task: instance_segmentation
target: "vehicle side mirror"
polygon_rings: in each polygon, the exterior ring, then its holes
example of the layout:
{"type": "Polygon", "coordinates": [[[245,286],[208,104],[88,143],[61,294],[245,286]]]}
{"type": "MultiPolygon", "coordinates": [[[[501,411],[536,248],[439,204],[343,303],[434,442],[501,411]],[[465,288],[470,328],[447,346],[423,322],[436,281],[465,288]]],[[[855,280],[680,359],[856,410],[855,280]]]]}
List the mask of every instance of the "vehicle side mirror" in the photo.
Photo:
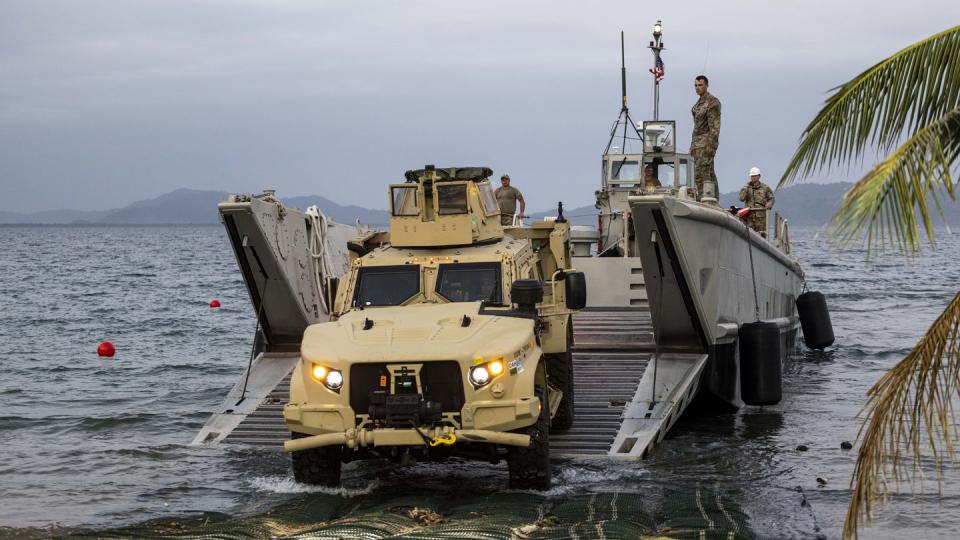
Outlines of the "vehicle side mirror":
{"type": "Polygon", "coordinates": [[[325,291],[322,291],[328,309],[328,313],[332,313],[334,304],[338,290],[339,278],[335,277],[330,277],[325,280],[325,291]]]}
{"type": "Polygon", "coordinates": [[[511,303],[516,304],[521,311],[534,311],[537,305],[543,301],[543,285],[539,280],[531,279],[521,279],[513,282],[510,290],[511,303]]]}
{"type": "Polygon", "coordinates": [[[585,276],[584,272],[565,272],[565,284],[566,308],[573,310],[578,310],[582,309],[586,306],[587,298],[587,292],[585,276]]]}

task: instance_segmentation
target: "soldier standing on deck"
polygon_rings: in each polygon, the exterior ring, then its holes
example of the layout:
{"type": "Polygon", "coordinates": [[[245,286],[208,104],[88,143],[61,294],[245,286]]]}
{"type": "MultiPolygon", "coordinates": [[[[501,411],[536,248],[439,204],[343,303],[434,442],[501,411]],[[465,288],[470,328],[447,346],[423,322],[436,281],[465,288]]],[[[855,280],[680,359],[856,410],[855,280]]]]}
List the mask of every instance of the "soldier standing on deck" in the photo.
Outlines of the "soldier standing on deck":
{"type": "Polygon", "coordinates": [[[510,185],[510,176],[505,174],[501,178],[501,187],[495,190],[495,194],[501,214],[501,226],[509,226],[513,225],[517,202],[520,204],[520,218],[524,217],[525,207],[525,202],[522,195],[519,190],[510,185]]]}
{"type": "Polygon", "coordinates": [[[713,196],[716,196],[717,186],[717,179],[714,167],[714,158],[718,147],[721,118],[721,104],[719,100],[708,92],[709,82],[708,78],[702,74],[695,78],[695,91],[700,97],[691,110],[693,118],[693,128],[690,154],[695,160],[695,178],[698,199],[704,196],[704,181],[710,179],[713,183],[713,196]]]}
{"type": "Polygon", "coordinates": [[[773,207],[775,198],[773,192],[770,187],[760,181],[761,173],[758,167],[754,167],[750,169],[750,181],[739,191],[739,200],[744,202],[747,207],[752,209],[747,218],[749,226],[760,234],[765,238],[767,237],[767,213],[773,207]]]}

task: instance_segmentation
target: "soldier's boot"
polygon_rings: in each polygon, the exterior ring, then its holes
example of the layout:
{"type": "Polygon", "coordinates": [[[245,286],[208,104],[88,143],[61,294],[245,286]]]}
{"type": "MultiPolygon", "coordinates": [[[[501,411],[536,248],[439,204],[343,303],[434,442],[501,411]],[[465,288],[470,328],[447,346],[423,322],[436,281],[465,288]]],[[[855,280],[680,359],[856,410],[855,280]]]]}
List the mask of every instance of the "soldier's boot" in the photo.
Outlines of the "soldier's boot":
{"type": "Polygon", "coordinates": [[[697,149],[697,157],[695,161],[695,180],[697,187],[697,201],[703,197],[704,187],[704,181],[712,179],[716,182],[716,176],[714,170],[714,161],[713,157],[707,157],[703,155],[705,150],[701,149],[697,149]]]}

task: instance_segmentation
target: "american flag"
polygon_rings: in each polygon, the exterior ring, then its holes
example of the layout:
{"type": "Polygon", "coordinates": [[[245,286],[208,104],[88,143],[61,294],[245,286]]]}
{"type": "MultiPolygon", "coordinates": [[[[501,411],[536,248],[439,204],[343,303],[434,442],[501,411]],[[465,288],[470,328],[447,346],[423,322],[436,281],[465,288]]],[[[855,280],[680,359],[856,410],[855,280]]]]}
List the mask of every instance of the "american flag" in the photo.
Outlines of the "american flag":
{"type": "Polygon", "coordinates": [[[662,81],[665,75],[665,71],[664,64],[662,60],[657,54],[654,68],[649,69],[649,72],[655,75],[655,81],[658,85],[662,81]]]}

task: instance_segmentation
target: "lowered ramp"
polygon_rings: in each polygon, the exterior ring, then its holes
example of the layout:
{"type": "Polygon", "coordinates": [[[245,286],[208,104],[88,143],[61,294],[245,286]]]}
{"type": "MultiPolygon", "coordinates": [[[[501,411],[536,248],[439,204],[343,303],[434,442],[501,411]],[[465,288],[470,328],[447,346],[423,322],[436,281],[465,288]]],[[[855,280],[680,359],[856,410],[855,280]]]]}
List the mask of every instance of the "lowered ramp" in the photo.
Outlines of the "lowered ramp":
{"type": "Polygon", "coordinates": [[[283,420],[282,409],[288,400],[290,375],[300,355],[296,353],[261,353],[254,361],[249,372],[249,377],[245,374],[231,390],[222,404],[206,423],[194,439],[192,444],[213,444],[249,431],[251,426],[260,425],[259,419],[268,424],[280,426],[282,430],[274,429],[265,434],[249,439],[240,437],[241,442],[270,446],[275,445],[290,437],[283,420]]]}
{"type": "Polygon", "coordinates": [[[608,454],[621,428],[623,412],[635,393],[641,377],[650,357],[650,353],[591,350],[593,351],[574,351],[575,409],[575,421],[570,430],[563,432],[551,432],[551,453],[555,455],[593,455],[600,456],[608,454]]]}
{"type": "MultiPolygon", "coordinates": [[[[642,458],[650,448],[660,442],[695,394],[706,355],[663,354],[655,361],[653,331],[649,312],[645,309],[617,308],[597,308],[574,315],[574,341],[575,421],[571,430],[551,433],[551,453],[556,456],[642,458]]],[[[268,353],[258,357],[250,373],[246,394],[242,393],[244,379],[232,390],[218,412],[214,414],[194,440],[194,445],[220,442],[282,449],[289,434],[281,412],[289,399],[290,375],[299,355],[268,353]]]]}
{"type": "Polygon", "coordinates": [[[700,376],[708,358],[705,354],[657,354],[649,310],[607,307],[583,311],[574,316],[574,339],[575,422],[570,431],[551,433],[551,452],[555,455],[610,457],[642,459],[654,445],[659,444],[696,394],[700,376]]]}

